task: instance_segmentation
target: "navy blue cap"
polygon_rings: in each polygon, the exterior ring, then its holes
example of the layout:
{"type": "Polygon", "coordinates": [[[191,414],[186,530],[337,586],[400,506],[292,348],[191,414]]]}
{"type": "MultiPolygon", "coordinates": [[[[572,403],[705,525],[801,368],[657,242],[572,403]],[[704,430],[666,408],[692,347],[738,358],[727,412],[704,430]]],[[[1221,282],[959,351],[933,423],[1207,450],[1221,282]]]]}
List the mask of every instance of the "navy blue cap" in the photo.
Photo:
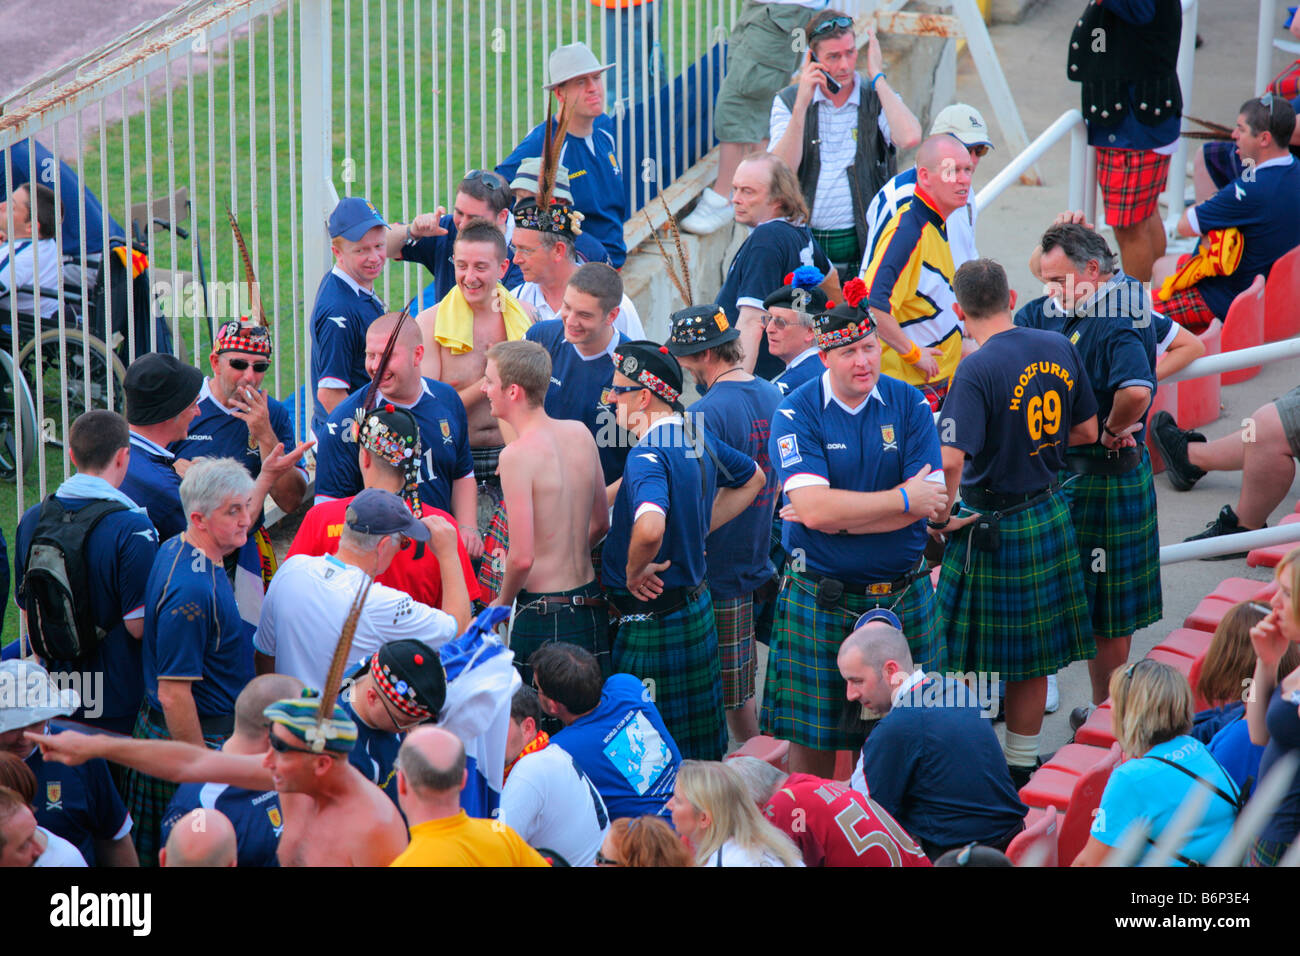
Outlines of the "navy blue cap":
{"type": "Polygon", "coordinates": [[[371,229],[377,226],[388,227],[388,223],[382,218],[373,204],[364,198],[355,197],[341,199],[329,217],[328,227],[331,238],[342,237],[350,241],[358,241],[371,229]]]}
{"type": "Polygon", "coordinates": [[[345,514],[346,523],[353,531],[364,534],[377,535],[400,534],[417,541],[425,542],[430,539],[429,529],[414,516],[401,498],[392,492],[376,488],[368,488],[359,493],[348,505],[345,514]]]}

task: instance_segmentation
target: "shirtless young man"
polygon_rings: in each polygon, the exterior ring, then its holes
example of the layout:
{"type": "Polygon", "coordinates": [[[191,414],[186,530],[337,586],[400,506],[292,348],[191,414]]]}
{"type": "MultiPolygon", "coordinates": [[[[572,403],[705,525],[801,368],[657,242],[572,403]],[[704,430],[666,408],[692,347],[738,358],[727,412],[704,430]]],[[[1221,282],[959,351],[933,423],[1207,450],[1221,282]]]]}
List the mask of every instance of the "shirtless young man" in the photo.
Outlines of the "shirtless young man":
{"type": "Polygon", "coordinates": [[[458,233],[452,254],[456,285],[439,303],[416,316],[426,342],[421,372],[426,376],[446,383],[457,391],[468,415],[470,444],[477,482],[498,486],[496,475],[499,454],[504,442],[499,425],[491,413],[481,388],[488,349],[498,342],[521,339],[536,317],[530,308],[518,302],[500,282],[508,267],[508,252],[504,236],[489,222],[474,220],[458,233]]]}
{"type": "Polygon", "coordinates": [[[348,762],[347,755],[356,741],[356,727],[337,704],[326,729],[333,734],[320,754],[309,749],[305,734],[316,726],[316,701],[310,697],[276,701],[264,711],[270,722],[270,748],[263,754],[232,754],[178,742],[88,735],[67,731],[56,736],[28,735],[39,745],[45,758],[74,766],[98,755],[150,775],[181,782],[215,782],[255,790],[277,790],[284,824],[277,855],[281,866],[386,866],[408,845],[406,827],[392,801],[348,762]]]}
{"type": "Polygon", "coordinates": [[[511,631],[511,646],[526,682],[532,677],[526,666],[529,655],[545,642],[561,639],[585,647],[608,665],[607,612],[591,561],[591,550],[609,528],[603,471],[594,438],[582,422],[552,419],[542,407],[551,378],[551,357],[539,343],[523,341],[496,344],[488,351],[483,388],[491,412],[514,430],[518,437],[501,451],[501,476],[509,533],[503,580],[494,604],[507,607],[513,599],[517,608],[511,631]]]}

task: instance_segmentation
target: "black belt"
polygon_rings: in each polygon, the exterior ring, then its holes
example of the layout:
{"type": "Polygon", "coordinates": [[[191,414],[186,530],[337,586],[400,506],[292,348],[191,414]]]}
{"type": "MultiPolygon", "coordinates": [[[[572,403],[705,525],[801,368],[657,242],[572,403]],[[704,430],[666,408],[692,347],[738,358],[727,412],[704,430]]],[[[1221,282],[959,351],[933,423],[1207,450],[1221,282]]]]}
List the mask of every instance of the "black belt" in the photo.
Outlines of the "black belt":
{"type": "MultiPolygon", "coordinates": [[[[228,737],[234,732],[234,713],[226,715],[205,717],[199,717],[201,732],[206,736],[215,736],[228,737]]],[[[151,721],[164,727],[168,726],[164,712],[148,704],[148,715],[151,721]]]]}
{"type": "Polygon", "coordinates": [[[1108,450],[1104,457],[1083,453],[1068,452],[1066,456],[1066,468],[1073,473],[1083,475],[1099,475],[1110,476],[1126,474],[1136,469],[1141,461],[1141,455],[1136,448],[1128,448],[1118,451],[1108,450]]]}
{"type": "Polygon", "coordinates": [[[1004,517],[1032,507],[1049,498],[1060,487],[1057,482],[1049,486],[1024,493],[1000,493],[992,492],[973,486],[961,486],[962,502],[972,510],[982,512],[997,512],[1004,517]]]}
{"type": "Polygon", "coordinates": [[[693,601],[706,590],[707,582],[703,582],[691,588],[682,587],[666,589],[658,596],[648,601],[634,599],[629,592],[623,592],[631,599],[629,608],[625,609],[615,602],[611,596],[606,600],[612,617],[621,618],[636,615],[647,615],[664,616],[673,612],[693,601]]]}
{"type": "Polygon", "coordinates": [[[842,593],[857,595],[878,596],[889,596],[903,591],[919,578],[927,573],[923,558],[917,568],[890,582],[879,582],[859,583],[845,582],[811,570],[793,572],[788,565],[785,574],[806,578],[819,585],[824,582],[833,581],[842,586],[842,593]]]}
{"type": "Polygon", "coordinates": [[[604,597],[581,595],[560,595],[548,594],[532,595],[527,592],[520,592],[517,597],[519,611],[527,610],[540,616],[571,608],[605,608],[607,603],[604,597]]]}

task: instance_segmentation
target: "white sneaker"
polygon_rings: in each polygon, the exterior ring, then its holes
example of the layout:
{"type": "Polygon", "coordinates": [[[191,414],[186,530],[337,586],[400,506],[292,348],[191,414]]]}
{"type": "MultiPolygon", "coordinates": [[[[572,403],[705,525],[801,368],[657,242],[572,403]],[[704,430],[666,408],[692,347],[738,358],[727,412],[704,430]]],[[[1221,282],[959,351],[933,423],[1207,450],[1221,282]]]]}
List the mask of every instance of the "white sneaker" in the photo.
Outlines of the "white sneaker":
{"type": "Polygon", "coordinates": [[[1049,714],[1055,713],[1059,708],[1060,701],[1059,696],[1058,681],[1056,673],[1048,676],[1047,681],[1047,694],[1044,713],[1049,714]]]}
{"type": "Polygon", "coordinates": [[[731,202],[709,187],[702,194],[693,212],[680,222],[680,228],[693,233],[702,235],[711,233],[734,221],[734,214],[731,202]]]}

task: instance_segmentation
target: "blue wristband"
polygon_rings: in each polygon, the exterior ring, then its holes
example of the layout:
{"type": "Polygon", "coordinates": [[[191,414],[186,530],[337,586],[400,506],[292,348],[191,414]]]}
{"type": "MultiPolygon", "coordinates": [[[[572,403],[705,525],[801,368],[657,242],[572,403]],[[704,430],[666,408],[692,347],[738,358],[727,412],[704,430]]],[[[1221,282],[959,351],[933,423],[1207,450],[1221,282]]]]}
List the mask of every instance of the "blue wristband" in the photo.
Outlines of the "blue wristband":
{"type": "Polygon", "coordinates": [[[885,78],[885,72],[879,72],[873,76],[870,82],[870,88],[874,93],[876,82],[880,79],[885,78]]]}
{"type": "Polygon", "coordinates": [[[904,488],[900,486],[900,493],[902,494],[903,502],[903,513],[905,514],[910,511],[910,506],[907,494],[904,488]]]}

